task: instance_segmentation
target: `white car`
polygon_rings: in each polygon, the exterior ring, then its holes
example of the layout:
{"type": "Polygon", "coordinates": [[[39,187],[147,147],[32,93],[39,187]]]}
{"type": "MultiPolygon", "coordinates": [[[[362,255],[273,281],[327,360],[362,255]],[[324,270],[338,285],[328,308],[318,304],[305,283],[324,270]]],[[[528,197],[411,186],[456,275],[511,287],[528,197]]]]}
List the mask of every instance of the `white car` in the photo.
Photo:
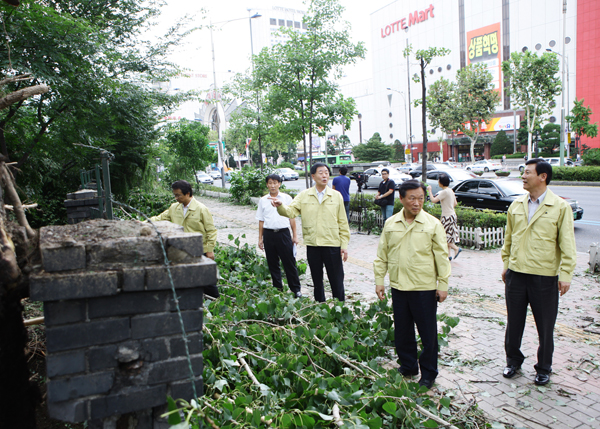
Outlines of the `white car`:
{"type": "MultiPolygon", "coordinates": [[[[542,158],[546,161],[553,167],[557,167],[560,166],[560,158],[558,157],[553,157],[549,158],[542,158]]],[[[573,167],[576,165],[570,159],[566,158],[564,158],[564,166],[569,167],[573,167]]],[[[525,167],[525,163],[519,165],[519,170],[522,175],[523,172],[525,167]]]]}
{"type": "Polygon", "coordinates": [[[501,170],[502,168],[501,162],[494,160],[481,160],[467,166],[464,168],[468,171],[481,171],[485,172],[501,170]]]}
{"type": "Polygon", "coordinates": [[[299,178],[299,174],[295,171],[290,168],[282,168],[275,170],[275,174],[277,174],[281,177],[283,181],[290,180],[298,180],[299,178]]]}
{"type": "Polygon", "coordinates": [[[441,189],[438,180],[440,174],[443,173],[449,176],[450,182],[449,187],[452,188],[456,186],[463,181],[477,177],[474,173],[465,171],[461,169],[451,169],[447,170],[440,170],[428,171],[427,176],[427,184],[432,187],[432,195],[435,196],[441,189]]]}
{"type": "Polygon", "coordinates": [[[198,182],[198,183],[211,185],[213,184],[213,180],[211,176],[204,172],[197,172],[196,175],[196,179],[198,182]]]}
{"type": "MultiPolygon", "coordinates": [[[[365,171],[368,176],[363,189],[372,188],[378,188],[382,180],[381,172],[382,168],[372,168],[365,171]]],[[[404,181],[413,179],[410,175],[399,172],[393,168],[388,168],[389,172],[389,179],[394,180],[397,190],[404,181]]]]}
{"type": "Polygon", "coordinates": [[[221,179],[221,173],[217,170],[212,170],[208,173],[213,179],[214,180],[221,179]]]}

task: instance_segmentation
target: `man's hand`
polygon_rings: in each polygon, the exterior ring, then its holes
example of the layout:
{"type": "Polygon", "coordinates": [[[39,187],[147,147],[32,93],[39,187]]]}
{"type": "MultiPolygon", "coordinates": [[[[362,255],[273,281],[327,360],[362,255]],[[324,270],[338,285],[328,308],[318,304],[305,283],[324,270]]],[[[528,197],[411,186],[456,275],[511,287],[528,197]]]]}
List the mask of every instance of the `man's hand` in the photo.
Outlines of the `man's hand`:
{"type": "Polygon", "coordinates": [[[207,257],[213,260],[215,260],[215,257],[214,252],[207,252],[205,253],[206,257],[207,257]]]}
{"type": "Polygon", "coordinates": [[[438,302],[442,303],[447,298],[448,294],[448,292],[446,291],[437,290],[436,293],[437,298],[438,302]]]}
{"type": "Polygon", "coordinates": [[[270,197],[269,195],[268,199],[270,199],[273,207],[278,207],[283,204],[282,201],[275,197],[270,197]]]}
{"type": "Polygon", "coordinates": [[[380,300],[384,300],[385,298],[385,289],[384,285],[376,285],[376,294],[380,300]]]}
{"type": "Polygon", "coordinates": [[[566,293],[567,293],[570,288],[570,282],[565,282],[559,281],[559,286],[560,296],[562,296],[566,293]]]}
{"type": "Polygon", "coordinates": [[[348,251],[345,249],[341,249],[341,255],[343,262],[346,262],[348,257],[348,251]]]}
{"type": "Polygon", "coordinates": [[[264,242],[262,237],[259,238],[258,247],[261,249],[259,250],[264,250],[264,242]]]}
{"type": "Polygon", "coordinates": [[[501,276],[502,278],[502,280],[505,284],[506,282],[506,277],[507,269],[503,269],[501,276]]]}
{"type": "Polygon", "coordinates": [[[292,238],[293,243],[297,245],[299,244],[299,239],[297,235],[294,235],[292,238]]]}

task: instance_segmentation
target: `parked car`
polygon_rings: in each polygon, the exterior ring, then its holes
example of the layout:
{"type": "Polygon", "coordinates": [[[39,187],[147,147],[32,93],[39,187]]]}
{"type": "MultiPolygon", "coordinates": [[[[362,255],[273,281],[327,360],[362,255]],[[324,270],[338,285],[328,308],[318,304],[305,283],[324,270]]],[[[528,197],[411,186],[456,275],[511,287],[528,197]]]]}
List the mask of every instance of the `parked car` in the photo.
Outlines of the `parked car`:
{"type": "MultiPolygon", "coordinates": [[[[558,157],[552,157],[548,158],[542,158],[545,160],[550,163],[551,166],[560,166],[560,158],[558,157]]],[[[572,167],[576,166],[576,163],[571,160],[565,157],[564,161],[564,165],[568,167],[572,167]]],[[[525,166],[525,163],[519,165],[519,170],[522,174],[524,170],[525,166]]]]}
{"type": "Polygon", "coordinates": [[[301,164],[298,164],[294,165],[294,170],[302,171],[304,170],[304,166],[300,165],[301,164]]]}
{"type": "Polygon", "coordinates": [[[275,170],[275,174],[277,174],[281,177],[283,181],[290,180],[298,180],[299,178],[299,174],[295,171],[290,168],[282,168],[275,170]]]}
{"type": "Polygon", "coordinates": [[[197,172],[196,175],[196,181],[197,179],[198,183],[212,185],[214,181],[212,177],[208,174],[204,172],[197,172]]]}
{"type": "Polygon", "coordinates": [[[407,173],[407,174],[414,169],[420,164],[416,163],[405,163],[395,169],[402,173],[407,173]]]}
{"type": "MultiPolygon", "coordinates": [[[[523,188],[522,180],[511,179],[507,178],[494,180],[482,178],[473,178],[462,182],[453,188],[457,201],[466,206],[482,209],[489,209],[499,211],[506,212],[513,201],[527,192],[523,188]]],[[[582,219],[583,211],[576,200],[562,197],[569,203],[573,212],[574,220],[578,220],[582,219]]]]}
{"type": "Polygon", "coordinates": [[[214,180],[221,179],[221,173],[217,170],[212,170],[208,173],[212,178],[214,180]]]}
{"type": "Polygon", "coordinates": [[[450,161],[444,161],[446,162],[441,162],[437,164],[443,164],[449,166],[447,167],[457,168],[461,168],[460,164],[450,161]]]}
{"type": "Polygon", "coordinates": [[[502,168],[501,162],[496,160],[482,160],[466,166],[465,169],[469,171],[481,171],[485,172],[501,170],[502,168]]]}
{"type": "MultiPolygon", "coordinates": [[[[427,163],[427,171],[440,170],[445,170],[452,169],[452,167],[442,163],[427,163]]],[[[409,172],[409,173],[413,178],[417,178],[421,176],[422,172],[422,165],[420,162],[414,169],[409,172]]]]}
{"type": "MultiPolygon", "coordinates": [[[[364,172],[369,175],[365,182],[364,189],[373,188],[378,188],[382,180],[381,172],[381,168],[372,168],[364,172]]],[[[397,189],[404,181],[413,179],[410,175],[399,172],[392,168],[389,168],[389,178],[394,181],[397,189]]]]}
{"type": "Polygon", "coordinates": [[[456,169],[452,168],[447,170],[439,170],[429,171],[427,174],[427,184],[432,187],[432,194],[436,195],[441,189],[438,182],[439,175],[443,173],[448,175],[450,179],[450,183],[449,187],[453,188],[455,186],[463,181],[478,177],[474,173],[462,170],[463,169],[456,169]]]}

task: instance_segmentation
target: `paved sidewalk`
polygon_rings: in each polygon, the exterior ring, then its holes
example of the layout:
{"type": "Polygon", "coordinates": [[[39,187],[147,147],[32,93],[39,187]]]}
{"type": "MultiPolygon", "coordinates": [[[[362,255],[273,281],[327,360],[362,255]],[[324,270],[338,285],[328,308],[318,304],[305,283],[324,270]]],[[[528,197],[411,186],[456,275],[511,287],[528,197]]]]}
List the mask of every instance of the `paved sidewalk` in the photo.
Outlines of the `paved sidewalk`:
{"type": "MultiPolygon", "coordinates": [[[[499,250],[481,251],[465,249],[452,265],[449,299],[438,307],[440,311],[460,318],[460,323],[450,334],[449,347],[442,349],[440,355],[440,374],[436,381],[436,394],[444,394],[462,398],[465,403],[474,400],[491,419],[503,424],[529,428],[600,428],[600,284],[597,277],[585,276],[589,258],[588,254],[579,254],[576,272],[570,291],[561,299],[556,331],[553,370],[550,385],[539,387],[534,385],[537,339],[537,334],[532,317],[528,318],[522,349],[527,358],[519,375],[509,381],[501,376],[505,361],[503,340],[506,318],[504,299],[504,287],[500,277],[502,266],[499,250]]],[[[353,230],[349,248],[349,259],[345,266],[345,286],[347,299],[359,299],[367,302],[375,299],[372,266],[376,253],[379,236],[359,234],[353,230]]],[[[212,212],[218,231],[218,242],[228,244],[229,233],[252,245],[258,243],[258,223],[255,219],[255,210],[247,206],[238,206],[211,198],[198,197],[212,212]]],[[[302,280],[302,293],[312,299],[313,294],[309,273],[302,280]]],[[[306,248],[300,244],[298,251],[298,259],[306,259],[306,248]]]]}

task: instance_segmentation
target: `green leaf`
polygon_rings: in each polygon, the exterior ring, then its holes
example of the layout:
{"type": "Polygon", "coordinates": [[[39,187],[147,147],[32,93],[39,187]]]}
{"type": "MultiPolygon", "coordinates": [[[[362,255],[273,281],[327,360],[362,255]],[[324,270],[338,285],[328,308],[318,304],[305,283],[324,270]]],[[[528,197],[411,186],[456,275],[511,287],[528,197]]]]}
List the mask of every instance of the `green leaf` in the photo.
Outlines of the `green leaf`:
{"type": "Polygon", "coordinates": [[[438,423],[431,419],[429,419],[422,423],[423,427],[430,428],[436,428],[440,425],[438,423]]]}
{"type": "Polygon", "coordinates": [[[386,412],[392,415],[394,415],[397,409],[397,407],[396,403],[392,402],[386,402],[382,407],[386,412]]]}
{"type": "Polygon", "coordinates": [[[446,397],[442,397],[444,398],[441,398],[439,402],[440,402],[441,405],[447,408],[450,406],[450,398],[446,397]]]}
{"type": "Polygon", "coordinates": [[[339,402],[341,401],[339,396],[337,392],[335,391],[330,391],[327,395],[328,399],[329,399],[335,402],[339,402]]]}
{"type": "MultiPolygon", "coordinates": [[[[169,415],[168,420],[169,425],[174,425],[178,424],[182,422],[181,416],[180,416],[179,412],[177,412],[169,415]]],[[[172,397],[168,396],[167,399],[168,411],[173,411],[178,409],[178,408],[175,402],[172,397]]]]}
{"type": "Polygon", "coordinates": [[[214,383],[214,387],[220,391],[221,392],[223,392],[223,388],[228,384],[227,381],[228,380],[221,379],[219,380],[218,380],[214,383]]]}

